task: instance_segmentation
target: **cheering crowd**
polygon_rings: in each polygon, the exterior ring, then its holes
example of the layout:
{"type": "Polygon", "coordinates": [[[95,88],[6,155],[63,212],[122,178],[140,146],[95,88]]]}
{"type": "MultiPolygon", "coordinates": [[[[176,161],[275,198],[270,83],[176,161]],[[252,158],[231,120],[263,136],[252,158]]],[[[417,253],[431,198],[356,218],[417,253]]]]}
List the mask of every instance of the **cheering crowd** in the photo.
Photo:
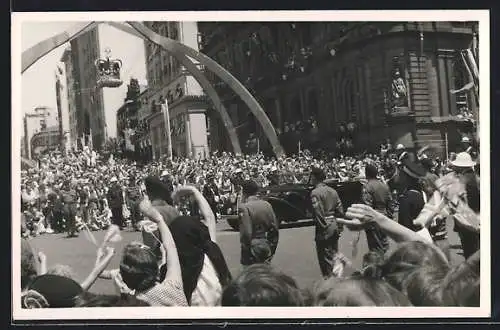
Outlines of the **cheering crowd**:
{"type": "Polygon", "coordinates": [[[21,205],[22,248],[21,277],[23,308],[115,306],[479,306],[479,170],[478,157],[468,148],[453,155],[446,161],[427,156],[425,148],[414,153],[400,145],[393,149],[384,144],[379,153],[334,158],[330,155],[313,155],[306,150],[297,156],[271,160],[258,153],[253,155],[214,154],[205,159],[166,159],[144,165],[100,155],[86,148],[83,152],[46,155],[40,159],[38,168],[22,170],[21,205]],[[271,205],[259,197],[260,188],[285,183],[311,183],[314,187],[311,193],[317,257],[322,276],[312,288],[300,288],[294,279],[273,266],[272,260],[279,243],[279,225],[271,205]],[[98,247],[95,266],[82,283],[76,282],[70,268],[59,265],[48,270],[44,252],[34,253],[29,244],[29,237],[64,232],[70,237],[83,233],[92,238],[92,231],[107,229],[105,240],[98,247]],[[239,215],[242,271],[236,276],[229,271],[223,252],[217,243],[216,223],[226,204],[235,205],[237,199],[239,215]],[[345,229],[366,232],[369,250],[364,256],[362,268],[351,274],[344,274],[344,267],[350,261],[338,251],[338,240],[345,229]],[[326,181],[333,179],[339,181],[359,181],[363,182],[362,203],[343,207],[341,197],[326,181]],[[465,261],[457,265],[451,265],[446,222],[452,220],[460,238],[465,261]],[[142,232],[142,242],[131,242],[121,251],[115,251],[112,244],[126,228],[142,232]],[[98,278],[109,279],[116,287],[116,295],[90,294],[89,289],[98,278]],[[120,268],[106,269],[115,253],[120,255],[120,268]],[[389,251],[390,239],[397,244],[389,251]]]}

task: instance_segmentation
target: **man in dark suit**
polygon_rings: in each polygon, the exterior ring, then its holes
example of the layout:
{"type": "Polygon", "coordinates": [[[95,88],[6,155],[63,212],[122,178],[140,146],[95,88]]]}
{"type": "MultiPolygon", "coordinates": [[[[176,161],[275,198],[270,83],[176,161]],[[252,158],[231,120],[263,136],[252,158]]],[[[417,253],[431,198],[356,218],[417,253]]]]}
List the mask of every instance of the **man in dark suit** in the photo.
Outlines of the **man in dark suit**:
{"type": "Polygon", "coordinates": [[[125,227],[125,223],[123,215],[123,205],[124,203],[123,190],[121,186],[118,182],[117,176],[116,178],[115,176],[111,178],[110,183],[112,184],[108,191],[107,196],[108,204],[110,209],[112,213],[112,223],[118,226],[122,229],[125,227]]]}
{"type": "MultiPolygon", "coordinates": [[[[389,186],[377,178],[378,174],[378,169],[375,164],[366,164],[365,169],[365,174],[367,181],[363,187],[362,199],[364,203],[370,206],[375,210],[387,216],[392,219],[393,217],[393,204],[391,192],[389,186]]],[[[389,242],[385,233],[379,228],[377,224],[373,223],[366,227],[365,229],[368,245],[370,251],[385,254],[389,247],[389,242]]]]}
{"type": "Polygon", "coordinates": [[[242,181],[242,198],[243,202],[239,208],[240,232],[241,256],[241,265],[246,266],[256,263],[270,262],[275,253],[279,238],[279,224],[273,209],[270,203],[263,200],[256,196],[260,187],[252,180],[242,181]]]}
{"type": "Polygon", "coordinates": [[[219,190],[215,182],[215,177],[213,173],[211,173],[207,175],[207,184],[204,185],[203,190],[203,195],[208,202],[211,208],[213,213],[217,216],[218,211],[217,208],[220,198],[219,190]]]}
{"type": "Polygon", "coordinates": [[[338,250],[338,242],[342,230],[342,226],[336,222],[336,217],[343,217],[344,213],[343,206],[337,191],[324,183],[326,176],[322,169],[314,167],[311,172],[311,178],[312,182],[315,187],[311,193],[311,197],[313,209],[313,218],[315,225],[315,238],[317,254],[320,268],[323,277],[328,277],[332,275],[334,268],[338,269],[342,262],[338,250]]]}

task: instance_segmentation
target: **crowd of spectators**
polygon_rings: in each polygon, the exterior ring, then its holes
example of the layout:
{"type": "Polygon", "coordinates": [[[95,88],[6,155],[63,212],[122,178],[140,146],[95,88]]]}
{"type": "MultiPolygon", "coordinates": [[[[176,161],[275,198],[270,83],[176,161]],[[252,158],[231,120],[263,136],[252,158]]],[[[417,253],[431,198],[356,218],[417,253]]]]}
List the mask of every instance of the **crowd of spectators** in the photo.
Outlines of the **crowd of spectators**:
{"type": "MultiPolygon", "coordinates": [[[[111,157],[105,157],[87,149],[79,153],[53,153],[40,158],[38,167],[23,170],[21,175],[22,235],[21,281],[23,308],[115,306],[479,306],[479,210],[478,205],[478,165],[461,152],[448,162],[417,153],[414,157],[398,146],[394,150],[348,157],[313,156],[306,150],[296,157],[268,158],[259,153],[252,155],[234,155],[230,153],[215,153],[204,159],[164,159],[145,165],[111,157]],[[238,182],[235,177],[256,182],[262,187],[287,183],[308,183],[311,168],[322,168],[329,179],[366,181],[367,168],[376,169],[381,180],[390,184],[409,158],[418,163],[430,174],[435,175],[426,192],[425,180],[419,181],[419,189],[430,197],[416,213],[414,223],[418,228],[412,229],[363,204],[354,204],[347,208],[345,224],[350,230],[358,231],[375,222],[397,245],[383,256],[365,254],[363,267],[352,274],[320,278],[312,288],[301,288],[291,276],[280,271],[270,262],[260,262],[246,267],[236,276],[230,272],[217,241],[216,226],[221,204],[238,198],[238,182]],[[30,246],[29,237],[66,231],[70,237],[79,231],[107,230],[106,237],[97,251],[95,266],[83,282],[77,283],[70,267],[62,265],[47,269],[47,256],[42,252],[35,253],[30,246]],[[452,265],[449,256],[436,241],[420,234],[421,227],[431,229],[436,218],[445,214],[461,225],[469,224],[469,237],[461,237],[466,259],[458,265],[452,265]],[[111,242],[126,226],[143,232],[143,241],[128,243],[123,251],[115,251],[111,242]],[[116,288],[116,295],[90,294],[91,285],[100,277],[111,279],[116,288]],[[120,253],[120,268],[111,270],[106,269],[115,253],[120,253]],[[112,219],[117,208],[122,213],[123,223],[114,223],[112,219]],[[474,239],[476,247],[466,251],[464,241],[474,239]],[[431,201],[434,194],[446,196],[436,202],[431,201]],[[463,177],[469,177],[466,183],[459,181],[463,177]],[[67,216],[77,219],[73,225],[67,216]],[[115,185],[119,194],[112,194],[115,185]],[[465,166],[471,171],[460,171],[465,166]]],[[[400,194],[399,187],[394,183],[395,194],[400,194]]]]}

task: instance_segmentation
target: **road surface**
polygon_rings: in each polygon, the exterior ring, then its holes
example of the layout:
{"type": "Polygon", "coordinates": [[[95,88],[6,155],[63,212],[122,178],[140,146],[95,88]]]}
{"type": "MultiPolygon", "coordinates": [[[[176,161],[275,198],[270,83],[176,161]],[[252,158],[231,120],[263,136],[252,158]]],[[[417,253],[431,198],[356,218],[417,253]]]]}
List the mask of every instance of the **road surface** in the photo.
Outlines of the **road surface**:
{"type": "MultiPolygon", "coordinates": [[[[309,221],[300,224],[288,225],[280,230],[280,238],[276,254],[272,262],[274,266],[295,278],[299,285],[304,288],[313,286],[314,282],[320,279],[320,270],[318,265],[314,243],[314,228],[309,221]]],[[[47,255],[49,268],[55,264],[69,265],[77,275],[77,280],[82,281],[92,268],[95,261],[96,248],[81,234],[76,238],[66,238],[64,234],[46,234],[29,240],[36,250],[42,251],[47,255]]],[[[224,221],[220,221],[217,226],[217,241],[223,252],[233,276],[237,275],[241,269],[239,262],[240,255],[239,240],[239,234],[231,229],[224,221]]],[[[352,257],[352,241],[357,238],[358,233],[345,229],[341,237],[339,244],[340,251],[351,260],[354,268],[360,267],[363,254],[368,250],[364,232],[359,233],[358,254],[352,257]]],[[[137,232],[122,231],[123,241],[114,244],[116,251],[108,269],[119,267],[121,252],[126,244],[135,240],[141,241],[141,234],[137,232]]],[[[452,222],[448,226],[451,246],[452,264],[456,264],[463,260],[457,234],[452,229],[452,222]]],[[[114,288],[110,281],[98,279],[89,291],[101,293],[114,294],[114,288]]],[[[98,241],[102,241],[105,231],[94,232],[98,241]]],[[[347,272],[353,272],[351,267],[347,272]]]]}

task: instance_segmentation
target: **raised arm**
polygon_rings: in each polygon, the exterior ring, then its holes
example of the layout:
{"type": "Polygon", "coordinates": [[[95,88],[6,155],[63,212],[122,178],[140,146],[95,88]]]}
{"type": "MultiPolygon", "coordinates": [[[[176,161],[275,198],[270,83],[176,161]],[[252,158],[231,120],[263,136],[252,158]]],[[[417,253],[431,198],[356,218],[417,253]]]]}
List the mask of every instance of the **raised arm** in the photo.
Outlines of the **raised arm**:
{"type": "Polygon", "coordinates": [[[152,206],[149,200],[144,199],[139,205],[140,209],[144,215],[157,224],[159,232],[161,237],[162,243],[166,251],[166,257],[167,273],[164,281],[169,280],[177,282],[182,284],[182,276],[180,263],[175,242],[171,233],[170,229],[169,229],[160,213],[152,206]]]}
{"type": "Polygon", "coordinates": [[[94,268],[84,281],[80,284],[84,291],[86,291],[93,285],[99,276],[106,268],[109,264],[114,254],[114,249],[109,247],[106,250],[105,255],[103,249],[98,249],[96,261],[94,268]]]}
{"type": "Polygon", "coordinates": [[[384,215],[376,211],[368,205],[360,204],[353,204],[348,209],[346,213],[347,217],[354,220],[340,219],[336,219],[341,223],[345,224],[348,228],[356,230],[362,229],[367,223],[373,222],[377,223],[382,230],[392,239],[397,242],[410,241],[420,241],[426,243],[432,243],[418,233],[411,230],[390,219],[384,215]]]}
{"type": "Polygon", "coordinates": [[[187,185],[178,188],[174,193],[173,199],[176,200],[190,193],[195,199],[201,214],[205,220],[212,241],[216,243],[216,218],[208,202],[201,192],[194,186],[187,185]]]}

